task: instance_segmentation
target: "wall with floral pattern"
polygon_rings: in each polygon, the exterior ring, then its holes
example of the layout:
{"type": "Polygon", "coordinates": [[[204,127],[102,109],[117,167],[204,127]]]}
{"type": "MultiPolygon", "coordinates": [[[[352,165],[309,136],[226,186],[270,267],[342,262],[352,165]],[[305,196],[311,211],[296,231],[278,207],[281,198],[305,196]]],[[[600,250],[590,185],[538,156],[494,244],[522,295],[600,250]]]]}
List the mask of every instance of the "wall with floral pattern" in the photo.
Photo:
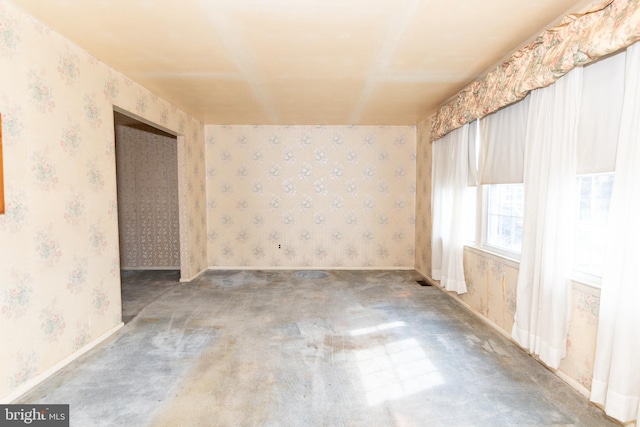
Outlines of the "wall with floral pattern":
{"type": "Polygon", "coordinates": [[[567,356],[562,362],[559,369],[588,390],[591,390],[595,355],[600,299],[599,290],[594,288],[574,283],[571,311],[572,311],[567,344],[567,356]]]}
{"type": "Polygon", "coordinates": [[[178,135],[180,202],[181,269],[184,278],[192,277],[206,267],[206,222],[203,124],[107,66],[4,0],[0,0],[0,109],[2,113],[6,209],[6,214],[0,216],[0,359],[0,399],[6,398],[40,374],[121,323],[121,312],[113,112],[114,105],[178,135]]]}
{"type": "MultiPolygon", "coordinates": [[[[516,289],[518,274],[517,263],[505,261],[499,257],[488,255],[467,247],[464,256],[464,269],[468,292],[459,296],[471,309],[489,320],[509,336],[513,327],[516,304],[516,289]]],[[[591,389],[598,319],[599,291],[586,285],[574,284],[571,310],[572,314],[568,338],[567,355],[561,364],[559,370],[587,390],[591,389]]]]}
{"type": "Polygon", "coordinates": [[[178,183],[177,142],[176,138],[156,130],[147,125],[115,125],[116,145],[117,187],[120,252],[120,269],[141,268],[173,268],[178,269],[180,264],[178,183]]]}
{"type": "MultiPolygon", "coordinates": [[[[417,127],[265,126],[206,126],[112,69],[5,1],[0,0],[0,109],[2,113],[6,200],[6,213],[0,219],[0,400],[11,395],[61,360],[89,344],[121,322],[117,208],[113,114],[114,106],[180,136],[177,142],[179,192],[180,260],[182,278],[192,278],[207,267],[415,267],[424,274],[430,272],[430,225],[431,147],[428,143],[430,122],[423,122],[417,127]]],[[[515,310],[516,267],[466,250],[465,267],[469,290],[462,299],[509,334],[515,310]]],[[[598,297],[587,288],[575,288],[568,354],[560,369],[588,389],[592,371],[598,297]]],[[[444,108],[436,119],[435,135],[476,117],[460,106],[450,113],[444,108]]]]}
{"type": "Polygon", "coordinates": [[[209,265],[215,267],[414,267],[415,184],[416,156],[416,128],[408,126],[394,127],[354,126],[218,126],[206,125],[205,129],[207,192],[207,232],[209,265]]]}
{"type": "Polygon", "coordinates": [[[430,140],[430,121],[426,120],[418,124],[417,129],[417,147],[416,152],[417,159],[416,182],[417,195],[416,198],[416,224],[415,228],[416,240],[415,269],[425,276],[430,276],[432,263],[431,240],[432,221],[431,216],[432,148],[430,140]]]}

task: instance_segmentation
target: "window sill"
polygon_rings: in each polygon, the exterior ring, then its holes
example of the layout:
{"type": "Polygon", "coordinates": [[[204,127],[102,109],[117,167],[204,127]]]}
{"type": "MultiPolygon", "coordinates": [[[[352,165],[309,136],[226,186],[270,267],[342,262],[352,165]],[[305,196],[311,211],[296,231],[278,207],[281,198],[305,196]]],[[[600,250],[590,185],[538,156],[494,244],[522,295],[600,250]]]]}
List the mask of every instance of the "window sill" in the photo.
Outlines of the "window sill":
{"type": "Polygon", "coordinates": [[[499,253],[489,250],[488,248],[475,245],[465,245],[465,249],[478,255],[484,256],[495,261],[501,262],[506,265],[518,269],[519,267],[519,260],[515,258],[499,253]]]}
{"type": "MultiPolygon", "coordinates": [[[[600,295],[600,284],[597,277],[588,276],[583,274],[573,274],[571,280],[574,289],[599,297],[600,295]]],[[[519,269],[519,260],[488,250],[487,248],[468,244],[463,248],[470,252],[501,263],[512,268],[519,269]]]]}
{"type": "Polygon", "coordinates": [[[596,276],[585,275],[575,271],[571,278],[572,283],[573,281],[574,288],[585,292],[595,296],[599,296],[601,287],[601,278],[596,276]]]}

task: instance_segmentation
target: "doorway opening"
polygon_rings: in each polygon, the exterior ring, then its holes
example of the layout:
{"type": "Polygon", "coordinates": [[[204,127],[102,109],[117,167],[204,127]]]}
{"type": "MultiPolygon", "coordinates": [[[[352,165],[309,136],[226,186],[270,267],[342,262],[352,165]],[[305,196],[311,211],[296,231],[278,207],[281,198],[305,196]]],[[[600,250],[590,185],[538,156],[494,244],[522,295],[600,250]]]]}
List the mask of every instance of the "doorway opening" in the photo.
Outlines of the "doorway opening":
{"type": "Polygon", "coordinates": [[[129,321],[147,303],[155,299],[153,293],[160,290],[147,280],[136,280],[132,285],[131,276],[152,278],[157,276],[179,282],[180,272],[180,239],[178,165],[178,141],[176,136],[114,110],[114,123],[120,260],[123,321],[129,321]]]}

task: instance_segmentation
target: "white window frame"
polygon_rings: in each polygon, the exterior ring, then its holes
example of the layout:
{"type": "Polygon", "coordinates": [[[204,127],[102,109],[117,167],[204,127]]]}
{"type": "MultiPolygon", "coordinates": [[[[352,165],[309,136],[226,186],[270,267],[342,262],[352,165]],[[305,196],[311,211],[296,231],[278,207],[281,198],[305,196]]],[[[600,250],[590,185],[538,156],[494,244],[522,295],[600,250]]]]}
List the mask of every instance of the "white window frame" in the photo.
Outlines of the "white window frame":
{"type": "MultiPolygon", "coordinates": [[[[491,254],[513,263],[514,267],[519,268],[520,253],[493,246],[487,243],[488,207],[488,185],[479,185],[474,188],[476,195],[475,229],[475,233],[471,241],[468,241],[466,246],[473,248],[484,253],[491,254]]],[[[573,266],[571,280],[578,283],[594,288],[600,288],[601,284],[601,276],[582,271],[573,266]]],[[[576,215],[578,214],[579,206],[579,197],[576,200],[576,215]]],[[[580,174],[576,176],[576,181],[580,176],[597,174],[580,174]]]]}
{"type": "Polygon", "coordinates": [[[467,245],[482,251],[493,254],[518,263],[520,259],[520,252],[511,251],[507,249],[488,244],[487,241],[488,215],[489,185],[478,185],[476,188],[476,204],[475,227],[475,234],[473,240],[467,245]]]}
{"type": "MultiPolygon", "coordinates": [[[[520,260],[521,251],[517,252],[504,248],[492,245],[488,243],[487,228],[488,230],[489,200],[489,184],[482,187],[482,201],[483,205],[482,216],[482,247],[491,252],[493,252],[508,258],[516,260],[520,260]]],[[[510,184],[494,184],[497,185],[512,185],[510,184]]]]}
{"type": "MultiPolygon", "coordinates": [[[[572,270],[572,280],[584,284],[600,288],[603,276],[591,272],[579,269],[574,260],[574,264],[572,270]]],[[[603,175],[611,175],[615,178],[615,172],[605,172],[603,173],[585,173],[576,175],[576,184],[580,177],[603,175]]],[[[580,200],[579,187],[576,186],[576,208],[575,206],[576,214],[576,218],[579,214],[580,206],[580,200]]],[[[576,238],[573,240],[577,240],[577,228],[578,222],[576,222],[576,238]]]]}

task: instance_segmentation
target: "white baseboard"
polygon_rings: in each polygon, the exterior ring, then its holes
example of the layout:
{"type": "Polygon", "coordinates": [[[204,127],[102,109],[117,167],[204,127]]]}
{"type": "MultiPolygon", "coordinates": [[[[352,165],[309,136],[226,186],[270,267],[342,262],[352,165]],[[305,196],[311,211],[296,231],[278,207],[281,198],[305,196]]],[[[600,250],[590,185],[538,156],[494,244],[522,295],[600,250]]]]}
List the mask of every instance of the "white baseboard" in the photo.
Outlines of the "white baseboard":
{"type": "Polygon", "coordinates": [[[428,274],[422,271],[416,266],[415,266],[412,268],[426,280],[430,282],[434,282],[433,281],[428,274]]]}
{"type": "Polygon", "coordinates": [[[302,267],[274,266],[226,266],[228,267],[220,266],[210,266],[207,270],[218,271],[222,270],[237,271],[247,270],[254,271],[258,270],[277,271],[321,270],[332,271],[346,270],[353,271],[392,271],[396,270],[409,271],[415,270],[414,267],[401,266],[383,267],[330,267],[322,266],[310,267],[306,266],[302,267]]]}
{"type": "Polygon", "coordinates": [[[590,398],[590,391],[585,387],[574,379],[570,377],[566,374],[560,370],[556,370],[554,373],[560,378],[588,399],[590,398]]]}
{"type": "Polygon", "coordinates": [[[124,326],[123,321],[90,343],[83,347],[45,371],[20,386],[7,396],[1,399],[0,400],[0,404],[8,404],[15,401],[22,396],[43,382],[64,367],[68,365],[81,356],[89,351],[108,338],[124,326]]]}
{"type": "MultiPolygon", "coordinates": [[[[486,324],[490,326],[506,338],[513,342],[517,345],[513,340],[508,332],[505,331],[494,322],[475,310],[467,303],[453,293],[444,289],[435,281],[439,289],[458,302],[465,308],[486,324]]],[[[432,283],[434,281],[431,279],[432,283]]]]}
{"type": "Polygon", "coordinates": [[[196,279],[205,273],[208,269],[209,268],[205,268],[203,269],[195,275],[188,278],[181,277],[179,281],[184,283],[185,282],[190,282],[196,279]]]}
{"type": "Polygon", "coordinates": [[[409,271],[413,271],[414,267],[407,267],[403,266],[397,267],[319,267],[305,267],[265,266],[264,267],[258,266],[209,266],[190,278],[181,278],[179,282],[189,282],[196,279],[202,275],[207,271],[241,271],[245,270],[254,271],[260,270],[273,271],[288,271],[311,270],[320,270],[335,271],[340,270],[363,271],[392,271],[396,270],[409,271]]]}

